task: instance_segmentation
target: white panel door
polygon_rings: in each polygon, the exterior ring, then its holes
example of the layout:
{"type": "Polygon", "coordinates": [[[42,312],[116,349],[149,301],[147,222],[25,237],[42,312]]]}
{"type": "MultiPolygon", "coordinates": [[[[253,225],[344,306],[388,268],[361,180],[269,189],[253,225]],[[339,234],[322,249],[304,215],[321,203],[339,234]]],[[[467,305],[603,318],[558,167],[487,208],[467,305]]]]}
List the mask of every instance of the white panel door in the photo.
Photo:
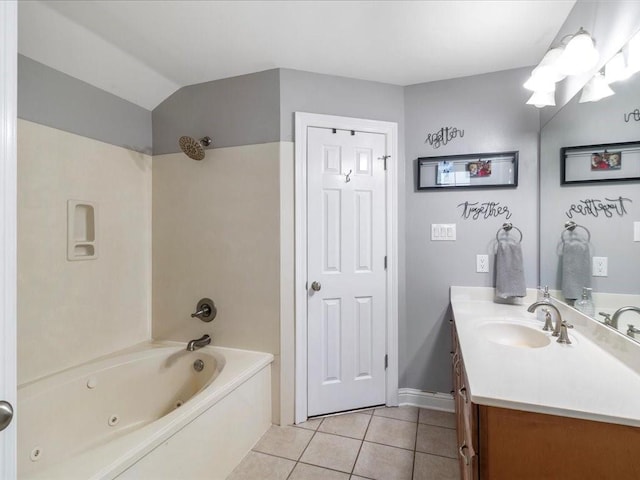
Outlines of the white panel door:
{"type": "Polygon", "coordinates": [[[308,329],[308,415],[313,416],[385,403],[386,287],[385,260],[386,251],[385,174],[386,136],[379,134],[309,127],[307,145],[308,210],[307,215],[308,329]]]}

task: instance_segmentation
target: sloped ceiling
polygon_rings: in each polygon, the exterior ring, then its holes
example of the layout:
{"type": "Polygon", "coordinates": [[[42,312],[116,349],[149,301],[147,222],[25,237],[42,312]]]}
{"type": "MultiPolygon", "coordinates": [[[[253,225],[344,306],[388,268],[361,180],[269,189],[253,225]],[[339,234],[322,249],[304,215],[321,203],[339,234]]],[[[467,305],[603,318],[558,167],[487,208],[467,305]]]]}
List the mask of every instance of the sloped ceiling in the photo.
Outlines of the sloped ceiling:
{"type": "Polygon", "coordinates": [[[288,68],[401,85],[407,85],[527,66],[539,62],[574,5],[575,0],[459,1],[212,1],[129,0],[114,1],[19,1],[19,53],[150,110],[183,86],[274,68],[288,68]]]}

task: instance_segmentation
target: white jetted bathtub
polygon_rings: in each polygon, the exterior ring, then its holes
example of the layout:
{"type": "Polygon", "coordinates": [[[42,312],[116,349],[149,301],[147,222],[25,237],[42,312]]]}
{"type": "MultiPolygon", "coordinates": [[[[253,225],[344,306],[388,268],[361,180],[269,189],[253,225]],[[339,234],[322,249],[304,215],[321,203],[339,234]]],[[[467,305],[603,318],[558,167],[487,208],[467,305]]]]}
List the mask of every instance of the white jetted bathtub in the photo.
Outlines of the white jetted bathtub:
{"type": "Polygon", "coordinates": [[[138,345],[114,355],[20,386],[18,390],[18,473],[20,479],[105,479],[110,478],[143,480],[174,479],[224,479],[271,425],[270,365],[274,358],[270,354],[208,346],[193,352],[186,351],[185,344],[174,342],[152,342],[138,345]]]}

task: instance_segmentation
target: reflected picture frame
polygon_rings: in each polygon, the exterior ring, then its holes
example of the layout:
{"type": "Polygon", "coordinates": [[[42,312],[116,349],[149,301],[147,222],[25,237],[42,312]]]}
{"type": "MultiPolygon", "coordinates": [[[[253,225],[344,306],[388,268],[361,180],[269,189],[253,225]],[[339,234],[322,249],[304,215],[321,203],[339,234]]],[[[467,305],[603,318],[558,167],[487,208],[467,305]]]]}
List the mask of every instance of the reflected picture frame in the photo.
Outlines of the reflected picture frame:
{"type": "Polygon", "coordinates": [[[561,174],[561,185],[620,182],[633,181],[640,181],[640,141],[628,142],[574,146],[561,148],[560,154],[561,174]]]}

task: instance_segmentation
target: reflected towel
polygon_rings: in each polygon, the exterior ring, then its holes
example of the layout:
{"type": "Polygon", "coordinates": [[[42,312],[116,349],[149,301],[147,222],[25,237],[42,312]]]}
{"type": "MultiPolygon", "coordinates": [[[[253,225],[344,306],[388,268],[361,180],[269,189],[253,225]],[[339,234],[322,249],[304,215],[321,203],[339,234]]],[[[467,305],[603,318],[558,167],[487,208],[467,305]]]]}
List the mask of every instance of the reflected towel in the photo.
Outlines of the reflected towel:
{"type": "Polygon", "coordinates": [[[591,280],[591,259],[588,241],[579,237],[564,239],[562,247],[562,292],[565,299],[572,300],[581,298],[582,291],[583,287],[589,287],[591,280]]]}
{"type": "Polygon", "coordinates": [[[522,297],[526,296],[526,286],[525,282],[522,251],[520,242],[510,237],[504,237],[499,240],[496,255],[496,296],[503,298],[514,297],[522,297]]]}

